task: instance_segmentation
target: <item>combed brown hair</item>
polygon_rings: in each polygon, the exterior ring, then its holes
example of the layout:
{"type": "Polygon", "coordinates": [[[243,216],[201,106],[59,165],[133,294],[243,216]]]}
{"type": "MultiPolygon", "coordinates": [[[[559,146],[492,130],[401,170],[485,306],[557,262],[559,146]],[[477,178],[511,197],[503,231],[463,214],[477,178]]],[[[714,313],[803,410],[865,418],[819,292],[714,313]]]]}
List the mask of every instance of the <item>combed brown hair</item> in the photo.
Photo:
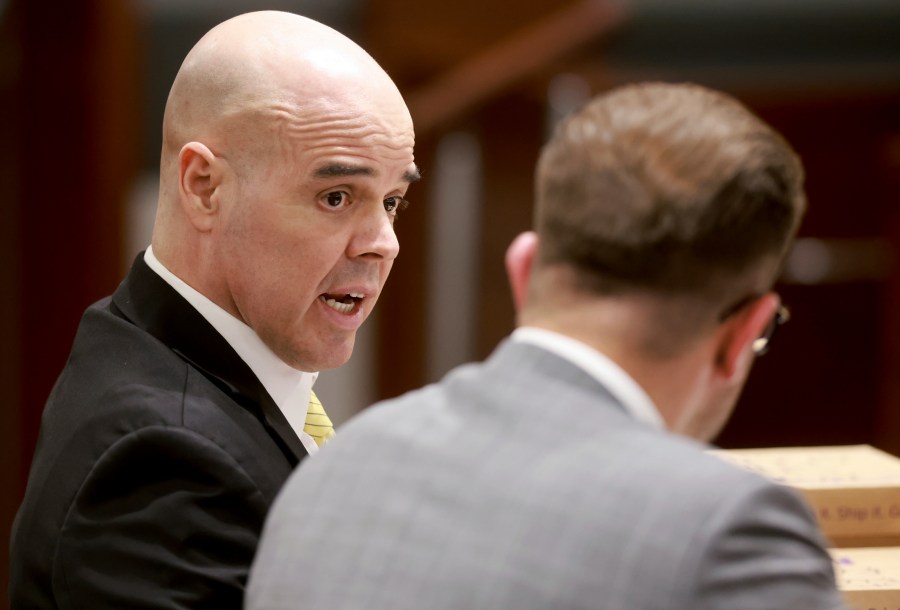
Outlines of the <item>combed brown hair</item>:
{"type": "Polygon", "coordinates": [[[732,97],[696,85],[651,83],[623,87],[598,97],[563,121],[542,151],[536,175],[536,226],[541,238],[539,264],[564,264],[575,270],[581,286],[606,295],[638,290],[662,293],[722,292],[731,277],[738,276],[766,257],[782,258],[804,212],[803,171],[798,157],[782,137],[732,97]]]}

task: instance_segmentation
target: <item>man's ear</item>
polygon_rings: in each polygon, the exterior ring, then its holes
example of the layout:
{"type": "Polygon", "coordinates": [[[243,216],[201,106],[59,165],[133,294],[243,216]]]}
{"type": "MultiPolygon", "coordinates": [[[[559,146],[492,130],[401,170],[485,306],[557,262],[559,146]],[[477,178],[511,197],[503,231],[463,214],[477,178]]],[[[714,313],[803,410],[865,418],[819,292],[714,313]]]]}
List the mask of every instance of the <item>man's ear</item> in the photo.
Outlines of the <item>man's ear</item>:
{"type": "Polygon", "coordinates": [[[538,245],[538,235],[532,231],[527,231],[520,234],[515,238],[507,249],[505,259],[506,270],[512,293],[514,305],[516,312],[520,312],[525,302],[531,270],[538,245]]]}
{"type": "Polygon", "coordinates": [[[770,292],[747,304],[724,321],[719,336],[719,343],[716,355],[717,370],[723,375],[728,378],[745,369],[745,362],[749,364],[755,356],[753,352],[753,342],[760,337],[771,322],[780,303],[778,296],[774,293],[770,292]]]}
{"type": "Polygon", "coordinates": [[[189,142],[183,146],[179,154],[179,194],[183,210],[198,231],[207,232],[211,229],[218,205],[214,195],[220,178],[216,169],[217,159],[207,146],[198,142],[189,142]]]}

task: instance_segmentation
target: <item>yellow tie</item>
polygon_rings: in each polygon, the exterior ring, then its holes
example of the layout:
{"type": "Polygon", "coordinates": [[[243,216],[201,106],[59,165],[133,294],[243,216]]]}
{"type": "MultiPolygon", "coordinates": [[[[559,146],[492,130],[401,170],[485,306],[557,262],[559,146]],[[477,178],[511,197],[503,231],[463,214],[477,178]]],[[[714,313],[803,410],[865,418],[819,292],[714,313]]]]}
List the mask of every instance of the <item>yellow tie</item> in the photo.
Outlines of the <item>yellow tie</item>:
{"type": "Polygon", "coordinates": [[[304,426],[304,431],[311,436],[320,447],[334,436],[333,424],[327,415],[321,403],[315,393],[311,390],[309,403],[304,426]]]}

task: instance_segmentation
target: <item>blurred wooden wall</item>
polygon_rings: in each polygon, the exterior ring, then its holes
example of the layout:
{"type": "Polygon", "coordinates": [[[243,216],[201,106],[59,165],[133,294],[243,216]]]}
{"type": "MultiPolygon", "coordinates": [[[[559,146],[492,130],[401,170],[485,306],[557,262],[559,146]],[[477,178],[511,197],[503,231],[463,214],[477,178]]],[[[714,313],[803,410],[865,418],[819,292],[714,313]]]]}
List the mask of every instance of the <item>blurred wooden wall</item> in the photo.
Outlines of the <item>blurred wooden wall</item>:
{"type": "MultiPolygon", "coordinates": [[[[12,519],[23,492],[45,399],[64,364],[82,311],[92,302],[111,292],[119,282],[123,202],[135,170],[139,80],[135,18],[128,3],[117,0],[71,0],[51,6],[28,0],[12,0],[3,16],[2,110],[3,131],[0,248],[0,278],[2,282],[0,374],[7,395],[0,428],[2,483],[7,491],[0,500],[0,548],[6,549],[12,519]]],[[[7,551],[0,553],[0,599],[7,600],[7,551]]]]}
{"type": "Polygon", "coordinates": [[[779,288],[793,316],[769,354],[758,360],[736,412],[718,441],[725,446],[756,446],[870,443],[900,455],[900,299],[900,241],[897,227],[900,216],[900,166],[893,151],[900,133],[900,96],[896,92],[864,90],[800,96],[766,92],[745,93],[744,99],[788,138],[798,151],[806,168],[809,209],[799,234],[804,244],[822,247],[822,253],[833,258],[821,278],[808,284],[787,274],[779,288]]]}

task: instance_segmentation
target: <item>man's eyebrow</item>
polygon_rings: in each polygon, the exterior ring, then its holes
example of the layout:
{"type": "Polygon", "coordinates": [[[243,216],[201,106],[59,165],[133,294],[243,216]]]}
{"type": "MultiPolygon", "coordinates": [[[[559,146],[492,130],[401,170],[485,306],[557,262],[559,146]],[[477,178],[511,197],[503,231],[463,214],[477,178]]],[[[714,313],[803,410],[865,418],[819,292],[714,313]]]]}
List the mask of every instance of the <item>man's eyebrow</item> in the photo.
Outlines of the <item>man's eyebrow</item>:
{"type": "Polygon", "coordinates": [[[370,167],[336,163],[332,163],[317,168],[314,174],[316,178],[327,178],[353,176],[372,176],[376,172],[370,167]]]}
{"type": "Polygon", "coordinates": [[[419,169],[417,166],[413,166],[413,168],[405,172],[403,178],[406,182],[411,183],[421,180],[421,174],[419,169]]]}
{"type": "MultiPolygon", "coordinates": [[[[372,176],[376,174],[375,170],[370,167],[346,164],[332,163],[320,167],[315,170],[314,174],[316,178],[326,178],[356,176],[372,176]]],[[[421,174],[418,166],[413,166],[413,168],[406,171],[403,176],[403,180],[409,183],[415,182],[421,180],[421,174]]]]}

